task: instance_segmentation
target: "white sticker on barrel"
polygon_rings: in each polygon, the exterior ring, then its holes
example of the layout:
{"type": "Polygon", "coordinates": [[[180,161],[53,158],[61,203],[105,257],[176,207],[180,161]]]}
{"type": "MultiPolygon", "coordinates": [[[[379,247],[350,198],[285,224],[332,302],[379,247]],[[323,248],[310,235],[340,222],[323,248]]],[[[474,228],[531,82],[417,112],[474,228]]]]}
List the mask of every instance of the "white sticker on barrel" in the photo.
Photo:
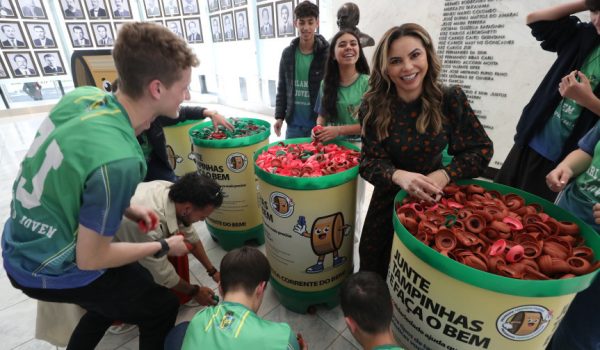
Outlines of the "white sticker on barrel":
{"type": "Polygon", "coordinates": [[[510,309],[502,314],[498,319],[496,326],[500,334],[509,339],[519,341],[532,339],[544,331],[552,317],[552,313],[553,312],[542,306],[536,305],[527,305],[510,309]]]}
{"type": "Polygon", "coordinates": [[[279,192],[273,192],[270,196],[271,207],[276,215],[280,217],[285,218],[289,217],[293,214],[294,210],[294,204],[293,200],[283,193],[279,192]]]}

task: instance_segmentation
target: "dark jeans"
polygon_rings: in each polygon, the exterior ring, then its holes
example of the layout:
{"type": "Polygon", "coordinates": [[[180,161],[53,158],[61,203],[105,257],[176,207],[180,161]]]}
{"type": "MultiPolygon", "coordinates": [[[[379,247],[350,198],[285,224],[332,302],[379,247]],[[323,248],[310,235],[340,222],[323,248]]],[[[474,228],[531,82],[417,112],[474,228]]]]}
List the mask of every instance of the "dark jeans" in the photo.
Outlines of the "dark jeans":
{"type": "Polygon", "coordinates": [[[140,349],[163,349],[164,340],[168,332],[174,325],[179,305],[177,297],[167,289],[154,283],[149,272],[136,263],[109,269],[100,277],[88,285],[83,287],[67,289],[47,289],[29,288],[18,285],[9,275],[12,284],[30,297],[35,299],[52,302],[62,302],[76,304],[87,310],[72,334],[67,349],[74,349],[79,350],[94,349],[114,320],[120,320],[126,323],[138,325],[140,331],[139,342],[140,349]]]}
{"type": "Polygon", "coordinates": [[[165,340],[164,349],[167,350],[180,350],[182,347],[184,338],[190,322],[186,321],[179,324],[172,329],[169,333],[165,340]]]}
{"type": "Polygon", "coordinates": [[[288,125],[286,131],[286,139],[295,138],[299,138],[310,137],[311,133],[312,127],[308,127],[298,126],[288,125]]]}

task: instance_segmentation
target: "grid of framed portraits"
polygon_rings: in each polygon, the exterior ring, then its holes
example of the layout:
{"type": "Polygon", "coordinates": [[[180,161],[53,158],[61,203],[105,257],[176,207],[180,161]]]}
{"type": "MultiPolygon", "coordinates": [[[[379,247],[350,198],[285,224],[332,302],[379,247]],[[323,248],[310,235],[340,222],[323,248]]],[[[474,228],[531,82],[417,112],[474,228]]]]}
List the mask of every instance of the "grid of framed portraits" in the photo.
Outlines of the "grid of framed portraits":
{"type": "Polygon", "coordinates": [[[112,20],[127,20],[134,19],[132,8],[136,3],[131,3],[131,0],[56,0],[60,2],[65,28],[69,35],[70,42],[73,49],[87,49],[95,47],[102,48],[108,48],[113,46],[116,37],[112,20]]]}
{"type": "Polygon", "coordinates": [[[41,0],[0,0],[0,46],[2,53],[0,57],[0,79],[16,78],[14,79],[45,76],[65,75],[66,73],[61,52],[59,50],[59,44],[49,18],[45,2],[41,0]]]}
{"type": "Polygon", "coordinates": [[[177,35],[185,40],[190,44],[198,44],[204,42],[200,17],[200,9],[198,0],[143,0],[144,12],[146,20],[158,23],[165,26],[177,35]]]}
{"type": "MultiPolygon", "coordinates": [[[[257,15],[259,31],[259,39],[265,39],[278,38],[295,37],[297,32],[293,20],[294,17],[293,12],[295,8],[302,0],[283,0],[273,1],[257,0],[257,15]]],[[[319,6],[319,0],[308,0],[318,6],[319,6]]]]}
{"type": "Polygon", "coordinates": [[[206,0],[207,2],[209,13],[213,13],[209,17],[212,39],[213,43],[236,41],[250,40],[247,4],[247,0],[206,0]],[[214,13],[222,10],[221,14],[214,13]]]}
{"type": "Polygon", "coordinates": [[[246,6],[247,4],[247,0],[207,0],[208,4],[208,8],[210,13],[216,12],[222,10],[227,10],[238,7],[246,6]]]}
{"type": "Polygon", "coordinates": [[[8,68],[0,61],[0,79],[8,78],[8,71],[12,74],[13,78],[21,78],[45,76],[51,76],[66,75],[66,70],[62,58],[58,50],[51,50],[37,51],[28,51],[4,51],[4,57],[8,63],[8,68]],[[35,60],[37,60],[38,65],[35,64],[35,60]]]}

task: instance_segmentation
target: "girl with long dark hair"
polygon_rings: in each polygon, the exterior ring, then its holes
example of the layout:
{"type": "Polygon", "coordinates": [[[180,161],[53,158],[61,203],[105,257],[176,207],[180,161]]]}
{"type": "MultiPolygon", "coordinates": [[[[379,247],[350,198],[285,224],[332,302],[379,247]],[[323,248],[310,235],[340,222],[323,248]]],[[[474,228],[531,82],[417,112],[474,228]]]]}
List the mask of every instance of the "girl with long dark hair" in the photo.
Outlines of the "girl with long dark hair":
{"type": "Polygon", "coordinates": [[[360,125],[355,115],[363,96],[367,89],[369,76],[369,68],[357,34],[350,30],[342,30],[332,38],[326,63],[325,73],[315,110],[318,114],[317,124],[325,127],[316,133],[315,137],[324,142],[342,136],[351,141],[360,141],[360,125]]]}

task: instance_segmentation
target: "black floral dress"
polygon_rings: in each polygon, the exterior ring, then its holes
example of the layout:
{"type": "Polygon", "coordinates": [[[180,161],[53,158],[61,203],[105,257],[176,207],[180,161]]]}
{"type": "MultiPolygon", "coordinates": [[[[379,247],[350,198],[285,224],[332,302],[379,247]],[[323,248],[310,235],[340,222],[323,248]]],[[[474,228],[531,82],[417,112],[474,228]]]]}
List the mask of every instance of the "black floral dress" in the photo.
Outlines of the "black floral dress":
{"type": "MultiPolygon", "coordinates": [[[[401,188],[392,182],[392,175],[396,169],[420,173],[426,175],[438,169],[445,169],[453,181],[464,178],[471,178],[479,176],[489,163],[493,154],[493,146],[491,141],[470,106],[467,97],[458,85],[444,90],[443,111],[445,118],[442,132],[435,134],[429,130],[424,134],[419,134],[416,130],[416,121],[421,109],[421,100],[406,104],[399,100],[393,107],[394,117],[389,127],[389,136],[382,141],[377,141],[375,129],[371,123],[365,125],[365,134],[362,138],[361,163],[359,168],[360,174],[363,178],[374,185],[374,191],[364,223],[359,247],[360,269],[377,272],[385,278],[387,274],[394,232],[392,219],[394,198],[401,188]],[[453,156],[452,162],[447,166],[442,166],[442,151],[448,145],[448,154],[453,156]]],[[[361,123],[364,116],[364,110],[360,109],[359,116],[361,123]]]]}

